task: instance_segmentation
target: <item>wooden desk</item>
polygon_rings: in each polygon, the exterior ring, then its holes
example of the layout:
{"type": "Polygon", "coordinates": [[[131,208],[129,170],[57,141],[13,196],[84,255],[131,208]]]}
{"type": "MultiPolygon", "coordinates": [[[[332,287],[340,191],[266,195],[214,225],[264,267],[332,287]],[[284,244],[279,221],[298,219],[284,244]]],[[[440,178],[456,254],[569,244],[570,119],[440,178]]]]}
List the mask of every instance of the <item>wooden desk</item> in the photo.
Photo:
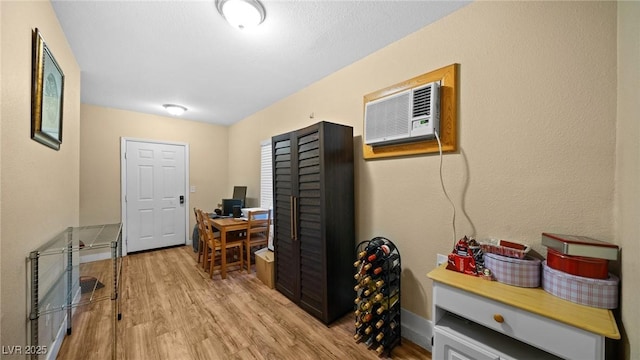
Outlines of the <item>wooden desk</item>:
{"type": "MultiPolygon", "coordinates": [[[[226,248],[227,233],[235,231],[240,231],[248,229],[248,222],[245,220],[236,219],[232,218],[218,218],[216,219],[211,219],[210,221],[216,229],[220,230],[221,236],[221,240],[222,248],[226,248]]],[[[224,279],[226,278],[226,254],[222,254],[221,259],[221,278],[224,279]]]]}

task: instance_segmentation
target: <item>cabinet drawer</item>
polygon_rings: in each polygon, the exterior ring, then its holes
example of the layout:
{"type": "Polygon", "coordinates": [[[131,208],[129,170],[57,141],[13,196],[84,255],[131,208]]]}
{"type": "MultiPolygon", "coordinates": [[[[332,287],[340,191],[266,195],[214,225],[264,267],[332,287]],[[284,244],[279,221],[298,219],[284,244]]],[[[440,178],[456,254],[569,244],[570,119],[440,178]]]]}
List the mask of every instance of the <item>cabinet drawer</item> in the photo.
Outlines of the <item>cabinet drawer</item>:
{"type": "Polygon", "coordinates": [[[489,359],[512,360],[534,359],[539,360],[563,360],[558,357],[480,325],[447,313],[438,322],[434,328],[434,359],[489,359]]]}
{"type": "Polygon", "coordinates": [[[443,309],[503,334],[567,359],[598,359],[604,357],[604,340],[597,335],[517,308],[440,283],[434,282],[434,303],[438,309],[443,309]]]}

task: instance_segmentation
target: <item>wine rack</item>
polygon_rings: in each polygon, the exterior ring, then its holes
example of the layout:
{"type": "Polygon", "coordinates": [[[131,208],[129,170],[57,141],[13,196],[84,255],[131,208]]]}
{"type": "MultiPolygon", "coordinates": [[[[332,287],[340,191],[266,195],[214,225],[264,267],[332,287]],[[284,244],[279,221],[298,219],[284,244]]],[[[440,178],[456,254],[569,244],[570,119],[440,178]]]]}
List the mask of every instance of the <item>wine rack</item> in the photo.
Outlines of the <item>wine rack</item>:
{"type": "Polygon", "coordinates": [[[358,258],[354,265],[356,269],[354,277],[357,282],[354,288],[356,293],[355,306],[355,330],[354,339],[366,345],[380,356],[391,355],[391,350],[401,342],[401,313],[400,309],[401,299],[401,260],[399,251],[393,242],[383,237],[376,237],[368,241],[361,242],[356,249],[358,258]]]}

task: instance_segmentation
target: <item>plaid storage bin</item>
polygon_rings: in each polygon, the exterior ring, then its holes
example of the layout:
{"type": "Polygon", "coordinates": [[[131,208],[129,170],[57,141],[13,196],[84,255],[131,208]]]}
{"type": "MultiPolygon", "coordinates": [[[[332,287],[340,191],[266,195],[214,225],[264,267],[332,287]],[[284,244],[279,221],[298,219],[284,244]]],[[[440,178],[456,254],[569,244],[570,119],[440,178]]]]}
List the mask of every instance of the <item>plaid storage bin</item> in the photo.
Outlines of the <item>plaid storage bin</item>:
{"type": "Polygon", "coordinates": [[[614,309],[618,307],[618,289],[619,279],[614,275],[610,273],[608,279],[596,279],[577,276],[554,269],[548,266],[544,260],[543,265],[543,289],[553,295],[572,302],[593,307],[608,309],[614,309]]]}
{"type": "Polygon", "coordinates": [[[540,260],[536,259],[518,259],[490,253],[484,254],[484,266],[491,270],[494,278],[499,282],[515,286],[532,288],[540,286],[540,260]]]}

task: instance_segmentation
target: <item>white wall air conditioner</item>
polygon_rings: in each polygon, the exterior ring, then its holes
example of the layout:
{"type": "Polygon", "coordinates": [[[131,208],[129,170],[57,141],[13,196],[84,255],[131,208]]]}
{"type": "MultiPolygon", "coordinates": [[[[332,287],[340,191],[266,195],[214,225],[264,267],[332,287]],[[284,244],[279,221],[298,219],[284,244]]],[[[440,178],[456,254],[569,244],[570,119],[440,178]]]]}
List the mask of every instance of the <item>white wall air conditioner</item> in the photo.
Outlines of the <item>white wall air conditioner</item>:
{"type": "Polygon", "coordinates": [[[385,145],[430,139],[435,137],[434,131],[439,131],[440,101],[439,97],[440,83],[436,81],[368,102],[365,105],[364,123],[365,131],[365,144],[373,146],[385,145]]]}

